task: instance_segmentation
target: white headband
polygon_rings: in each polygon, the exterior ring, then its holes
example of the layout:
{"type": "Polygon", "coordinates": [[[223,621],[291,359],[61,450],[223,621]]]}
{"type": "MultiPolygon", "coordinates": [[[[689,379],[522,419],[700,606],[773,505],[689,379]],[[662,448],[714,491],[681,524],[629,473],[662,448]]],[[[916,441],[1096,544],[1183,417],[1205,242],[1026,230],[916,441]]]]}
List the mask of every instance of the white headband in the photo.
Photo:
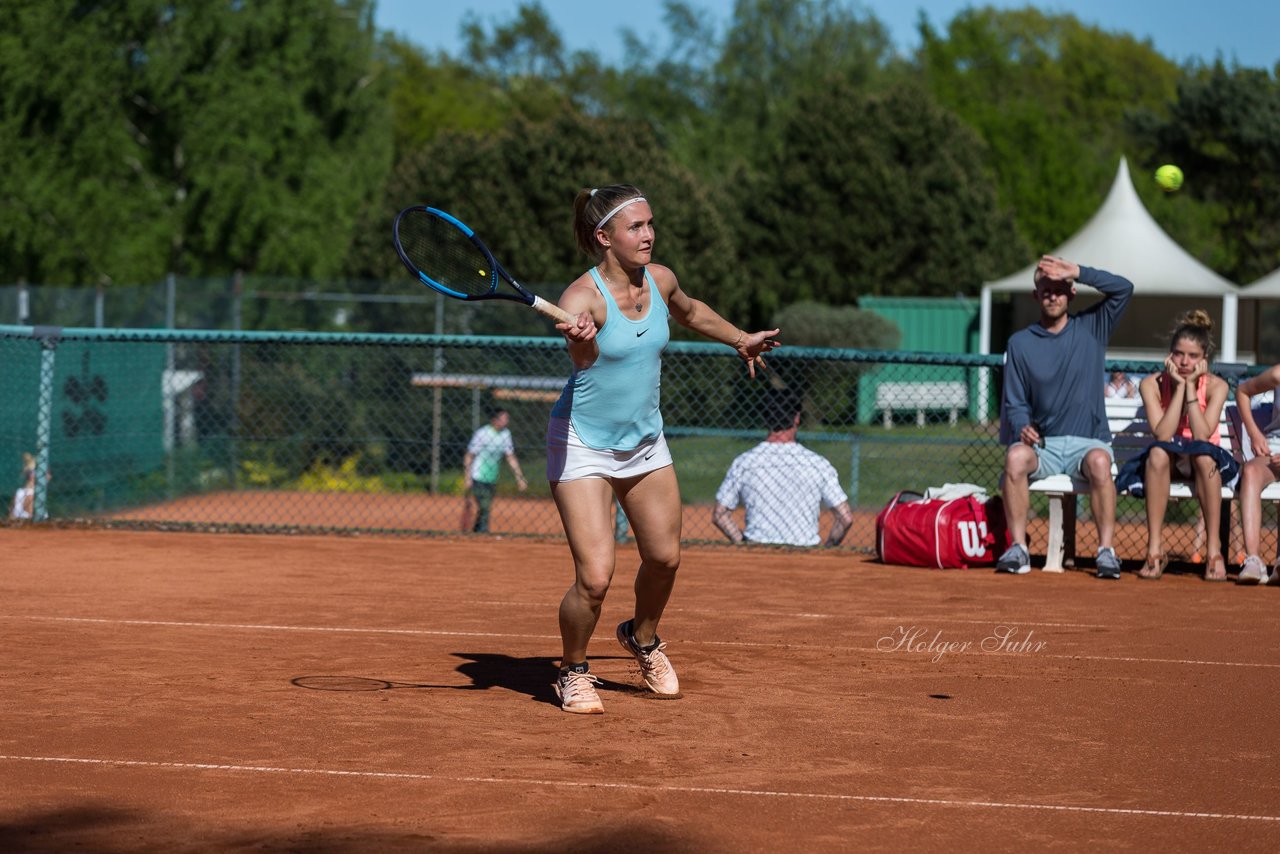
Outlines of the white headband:
{"type": "Polygon", "coordinates": [[[619,204],[607,213],[596,225],[595,230],[599,230],[616,214],[624,208],[634,203],[639,202],[646,201],[645,197],[639,196],[627,200],[619,204]]]}

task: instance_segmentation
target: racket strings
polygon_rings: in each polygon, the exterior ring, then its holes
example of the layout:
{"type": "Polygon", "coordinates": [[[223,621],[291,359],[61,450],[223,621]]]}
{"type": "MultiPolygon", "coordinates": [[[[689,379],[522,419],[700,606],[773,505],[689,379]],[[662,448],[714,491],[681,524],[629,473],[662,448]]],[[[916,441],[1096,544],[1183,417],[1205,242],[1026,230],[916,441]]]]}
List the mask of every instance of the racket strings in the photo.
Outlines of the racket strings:
{"type": "Polygon", "coordinates": [[[402,249],[409,260],[419,271],[439,284],[463,294],[480,295],[491,291],[496,285],[496,275],[487,257],[462,231],[445,221],[424,211],[412,210],[401,217],[397,226],[397,235],[402,249]]]}

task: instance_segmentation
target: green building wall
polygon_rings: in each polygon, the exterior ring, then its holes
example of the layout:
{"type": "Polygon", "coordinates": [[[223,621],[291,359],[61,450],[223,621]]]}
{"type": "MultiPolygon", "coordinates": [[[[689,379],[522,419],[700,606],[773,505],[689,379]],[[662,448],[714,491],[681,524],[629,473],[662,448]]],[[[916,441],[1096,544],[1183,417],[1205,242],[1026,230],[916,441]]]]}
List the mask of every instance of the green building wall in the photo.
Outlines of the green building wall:
{"type": "MultiPolygon", "coordinates": [[[[970,354],[979,352],[979,301],[957,298],[883,297],[868,296],[859,299],[859,308],[877,314],[895,323],[901,331],[900,351],[970,354]]],[[[883,415],[876,407],[877,390],[882,383],[961,383],[967,388],[967,405],[962,411],[965,417],[975,419],[978,415],[978,386],[976,372],[961,367],[905,364],[881,366],[863,376],[859,384],[858,403],[858,423],[871,423],[883,415]]],[[[930,413],[942,412],[950,407],[929,408],[930,413]]]]}

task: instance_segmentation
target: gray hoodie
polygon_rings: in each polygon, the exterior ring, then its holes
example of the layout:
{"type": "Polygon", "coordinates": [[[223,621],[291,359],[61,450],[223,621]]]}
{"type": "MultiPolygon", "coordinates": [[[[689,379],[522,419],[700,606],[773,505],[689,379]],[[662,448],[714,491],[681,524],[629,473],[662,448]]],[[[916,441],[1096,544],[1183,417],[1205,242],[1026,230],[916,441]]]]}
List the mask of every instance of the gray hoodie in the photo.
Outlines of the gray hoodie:
{"type": "Polygon", "coordinates": [[[1052,333],[1037,322],[1011,336],[1006,350],[1002,405],[1001,436],[1006,445],[1017,441],[1022,428],[1031,422],[1038,425],[1041,436],[1072,436],[1092,438],[1110,443],[1111,435],[1106,415],[1104,394],[1106,345],[1132,295],[1134,285],[1125,278],[1097,269],[1081,266],[1077,283],[1090,285],[1103,294],[1104,300],[1070,317],[1062,332],[1052,333]]]}

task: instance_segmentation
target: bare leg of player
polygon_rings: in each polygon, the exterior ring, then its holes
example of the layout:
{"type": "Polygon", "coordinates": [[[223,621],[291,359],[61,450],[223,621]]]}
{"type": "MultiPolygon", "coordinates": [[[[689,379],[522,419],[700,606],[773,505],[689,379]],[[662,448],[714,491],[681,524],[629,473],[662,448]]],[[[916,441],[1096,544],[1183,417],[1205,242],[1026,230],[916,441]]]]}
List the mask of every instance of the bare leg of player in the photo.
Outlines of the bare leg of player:
{"type": "Polygon", "coordinates": [[[631,523],[641,562],[635,581],[636,602],[632,635],[642,646],[654,642],[658,623],[672,592],[681,557],[680,544],[682,513],[678,483],[673,466],[667,466],[636,478],[616,483],[620,503],[631,523]]]}
{"type": "Polygon", "coordinates": [[[612,488],[608,481],[601,478],[584,478],[579,480],[551,483],[551,490],[567,536],[575,567],[575,582],[565,594],[559,609],[559,622],[563,648],[561,667],[579,664],[586,661],[587,647],[599,619],[601,607],[610,585],[615,567],[615,544],[613,532],[612,488]]]}

